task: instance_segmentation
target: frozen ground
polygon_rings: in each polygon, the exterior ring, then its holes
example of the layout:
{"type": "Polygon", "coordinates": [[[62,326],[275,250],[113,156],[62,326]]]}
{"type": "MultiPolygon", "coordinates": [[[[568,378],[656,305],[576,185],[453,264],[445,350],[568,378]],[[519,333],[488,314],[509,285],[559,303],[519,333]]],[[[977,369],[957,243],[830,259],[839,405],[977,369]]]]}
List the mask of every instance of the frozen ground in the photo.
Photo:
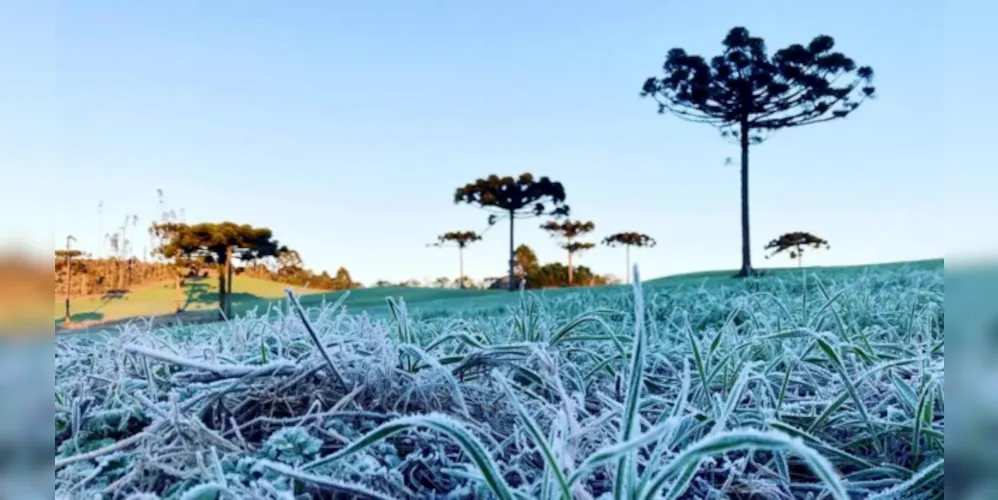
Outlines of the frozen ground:
{"type": "Polygon", "coordinates": [[[942,498],[944,434],[943,405],[943,269],[898,266],[887,269],[786,276],[574,293],[542,298],[527,292],[514,304],[462,311],[423,309],[408,311],[403,303],[393,303],[390,318],[351,314],[334,304],[313,313],[306,324],[289,301],[286,311],[271,319],[246,318],[165,334],[134,325],[113,336],[58,336],[56,343],[56,498],[407,498],[752,498],[942,498]]]}

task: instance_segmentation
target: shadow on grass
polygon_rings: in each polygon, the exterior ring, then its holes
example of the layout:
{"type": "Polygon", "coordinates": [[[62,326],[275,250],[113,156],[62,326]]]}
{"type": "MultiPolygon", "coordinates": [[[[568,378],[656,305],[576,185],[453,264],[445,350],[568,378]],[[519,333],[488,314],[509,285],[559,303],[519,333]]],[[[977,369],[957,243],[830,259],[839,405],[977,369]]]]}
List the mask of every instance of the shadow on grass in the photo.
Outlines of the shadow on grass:
{"type": "MultiPolygon", "coordinates": [[[[183,310],[187,310],[190,305],[197,304],[215,306],[219,305],[220,295],[217,291],[212,291],[208,283],[202,282],[196,282],[185,285],[185,302],[183,306],[183,310]]],[[[264,298],[250,293],[242,292],[233,292],[230,296],[231,304],[233,308],[259,302],[265,300],[264,298]]]]}
{"type": "MultiPolygon", "coordinates": [[[[92,311],[88,312],[84,312],[72,314],[70,318],[70,324],[77,323],[99,322],[104,319],[104,314],[96,311],[92,311]]],[[[59,319],[56,319],[54,323],[56,328],[61,328],[66,326],[64,317],[59,319]]]]}

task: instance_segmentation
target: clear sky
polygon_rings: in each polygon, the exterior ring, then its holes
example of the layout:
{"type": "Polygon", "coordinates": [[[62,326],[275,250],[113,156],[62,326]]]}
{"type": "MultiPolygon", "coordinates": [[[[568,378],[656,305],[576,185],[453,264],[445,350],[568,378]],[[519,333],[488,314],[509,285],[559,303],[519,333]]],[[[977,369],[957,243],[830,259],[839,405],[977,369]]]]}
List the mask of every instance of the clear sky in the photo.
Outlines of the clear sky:
{"type": "MultiPolygon", "coordinates": [[[[638,96],[644,78],[660,75],[665,53],[674,46],[712,57],[729,28],[739,24],[767,40],[770,51],[828,33],[848,56],[875,69],[879,97],[844,120],[780,132],[751,152],[752,241],[756,266],[767,267],[761,246],[784,231],[805,230],[829,239],[833,248],[806,256],[811,265],[835,265],[940,257],[946,249],[943,203],[973,204],[967,190],[996,183],[993,168],[947,196],[942,184],[946,138],[964,140],[961,150],[986,141],[980,126],[944,112],[944,97],[959,100],[981,90],[970,76],[955,76],[944,40],[942,1],[879,2],[721,1],[566,2],[369,1],[185,1],[135,2],[93,0],[50,5],[3,5],[0,56],[7,67],[0,82],[0,161],[24,181],[0,186],[5,208],[18,222],[4,222],[2,239],[62,246],[67,233],[76,236],[79,249],[97,250],[100,235],[114,230],[128,214],[138,214],[137,248],[145,246],[144,229],[159,210],[155,191],[162,188],[168,208],[183,209],[188,222],[230,220],[271,227],[280,241],[299,250],[309,267],[331,271],[345,265],[362,282],[457,275],[457,250],[425,248],[440,232],[486,228],[486,212],[451,202],[454,188],[487,174],[514,175],[528,171],[564,182],[574,217],[596,222],[594,240],[617,231],[641,231],[656,237],[660,246],[631,253],[645,277],[739,266],[738,169],[723,162],[738,153],[715,129],[656,114],[653,102],[638,96]]],[[[465,269],[474,278],[504,274],[506,227],[493,229],[466,252],[465,269]]],[[[517,225],[517,243],[528,243],[544,262],[566,257],[535,219],[517,225]]],[[[597,248],[578,260],[602,273],[623,274],[624,250],[597,248]]],[[[981,66],[975,78],[994,79],[994,65],[981,66]]],[[[994,235],[974,239],[970,246],[995,243],[994,235]]]]}

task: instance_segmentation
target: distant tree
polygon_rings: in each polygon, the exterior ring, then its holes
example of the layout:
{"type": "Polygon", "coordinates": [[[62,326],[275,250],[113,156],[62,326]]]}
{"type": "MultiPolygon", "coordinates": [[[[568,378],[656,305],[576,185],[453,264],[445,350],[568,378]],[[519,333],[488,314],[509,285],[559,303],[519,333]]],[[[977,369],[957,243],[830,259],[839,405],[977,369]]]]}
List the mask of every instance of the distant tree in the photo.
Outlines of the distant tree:
{"type": "Polygon", "coordinates": [[[630,260],[629,255],[630,251],[630,247],[653,247],[657,244],[654,239],[647,235],[635,232],[623,232],[611,235],[605,238],[602,242],[603,244],[611,247],[624,246],[626,262],[625,267],[625,282],[629,284],[631,275],[630,268],[630,260]]]}
{"type": "Polygon", "coordinates": [[[66,279],[65,288],[66,286],[65,302],[64,323],[68,324],[71,320],[71,293],[72,289],[71,285],[72,281],[72,259],[79,257],[83,252],[71,248],[71,243],[77,239],[72,235],[66,236],[66,249],[55,251],[56,258],[62,258],[65,262],[64,266],[66,270],[66,279]]]}
{"type": "Polygon", "coordinates": [[[457,189],[454,195],[454,202],[474,204],[493,212],[487,220],[491,226],[501,219],[508,218],[510,223],[509,260],[509,291],[516,291],[514,272],[514,220],[518,218],[540,217],[546,214],[557,218],[569,215],[569,207],[564,204],[566,197],[564,188],[561,183],[552,181],[546,176],[535,181],[533,174],[525,173],[516,178],[491,175],[486,178],[480,178],[475,181],[457,189]]]}
{"type": "Polygon", "coordinates": [[[390,281],[382,279],[380,279],[375,282],[373,286],[376,288],[383,287],[390,287],[394,285],[390,282],[390,281]]]}
{"type": "MultiPolygon", "coordinates": [[[[436,288],[448,288],[451,282],[450,278],[446,277],[439,277],[434,280],[434,284],[436,288]]],[[[463,280],[459,279],[458,281],[459,285],[463,288],[463,280]]]]}
{"type": "Polygon", "coordinates": [[[481,284],[477,284],[470,278],[466,276],[457,280],[455,282],[461,289],[465,289],[488,288],[481,284]]]}
{"type": "Polygon", "coordinates": [[[524,244],[520,244],[514,251],[514,258],[516,275],[522,278],[533,269],[539,267],[539,260],[537,257],[535,252],[528,246],[524,244]]]}
{"type": "Polygon", "coordinates": [[[742,244],[740,277],[752,275],[749,229],[749,145],[763,141],[764,135],[778,130],[819,123],[846,117],[866,99],[874,96],[875,88],[870,85],[874,72],[870,66],[857,67],[854,61],[840,52],[833,52],[834,40],[831,36],[819,35],[806,45],[793,44],[769,56],[763,39],[751,36],[746,28],[734,27],[723,40],[724,51],[707,62],[702,56],[688,54],[681,48],[670,49],[663,67],[665,77],[646,79],[641,95],[653,97],[658,103],[658,113],[669,112],[687,121],[710,124],[722,130],[722,136],[738,140],[741,151],[741,228],[742,244]]]}
{"type": "Polygon", "coordinates": [[[439,236],[437,242],[429,245],[439,247],[454,245],[459,249],[459,274],[458,283],[460,288],[465,289],[463,265],[463,251],[468,244],[481,240],[483,238],[473,231],[452,231],[439,236]]]}
{"type": "Polygon", "coordinates": [[[333,279],[335,288],[335,290],[343,290],[359,288],[360,284],[353,281],[349,272],[344,266],[337,269],[337,270],[333,279]]]}
{"type": "Polygon", "coordinates": [[[251,261],[267,256],[276,256],[288,250],[273,239],[273,232],[267,228],[259,228],[244,224],[240,225],[232,222],[202,223],[191,225],[184,223],[170,223],[159,228],[165,241],[157,252],[168,258],[183,258],[191,256],[202,256],[217,266],[219,290],[219,307],[226,316],[231,316],[231,288],[233,261],[237,259],[251,261]]]}
{"type": "Polygon", "coordinates": [[[798,260],[798,267],[802,267],[802,258],[805,248],[810,247],[816,249],[824,248],[829,249],[830,247],[828,241],[807,232],[790,232],[782,235],[778,238],[772,240],[763,248],[766,250],[773,250],[771,254],[766,256],[767,259],[780,253],[789,250],[789,258],[798,260]]]}
{"type": "Polygon", "coordinates": [[[278,252],[275,257],[276,273],[280,276],[292,276],[301,273],[304,269],[304,264],[299,253],[295,250],[285,248],[278,252]]]}
{"type": "Polygon", "coordinates": [[[560,246],[568,252],[568,263],[567,267],[568,281],[569,287],[573,282],[573,254],[581,252],[593,248],[595,244],[589,243],[580,243],[573,240],[578,237],[591,232],[596,228],[592,221],[574,221],[566,219],[560,222],[555,220],[549,221],[542,225],[541,228],[548,232],[554,237],[560,239],[560,246]]]}

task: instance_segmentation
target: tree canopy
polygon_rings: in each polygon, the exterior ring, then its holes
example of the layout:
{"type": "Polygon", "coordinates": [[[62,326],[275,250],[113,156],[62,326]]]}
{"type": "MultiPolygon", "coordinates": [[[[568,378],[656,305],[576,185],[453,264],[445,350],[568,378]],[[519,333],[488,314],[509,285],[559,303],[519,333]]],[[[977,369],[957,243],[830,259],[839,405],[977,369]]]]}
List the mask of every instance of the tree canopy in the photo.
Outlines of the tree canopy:
{"type": "Polygon", "coordinates": [[[571,254],[580,253],[591,249],[595,247],[595,244],[590,242],[574,242],[563,245],[563,248],[571,254]]]}
{"type": "Polygon", "coordinates": [[[613,247],[618,246],[653,247],[656,245],[656,241],[651,237],[645,234],[634,232],[622,232],[608,236],[602,240],[602,244],[613,247]]]}
{"type": "Polygon", "coordinates": [[[502,177],[493,174],[485,178],[480,178],[462,187],[457,188],[454,195],[454,202],[472,204],[497,212],[489,216],[490,224],[494,224],[499,216],[512,213],[514,217],[550,215],[555,217],[568,215],[569,207],[564,204],[566,197],[564,188],[560,182],[551,181],[546,175],[535,180],[532,173],[523,173],[517,179],[510,176],[502,177]]]}
{"type": "Polygon", "coordinates": [[[773,130],[822,122],[845,117],[860,106],[863,101],[875,95],[875,88],[871,84],[874,70],[868,66],[859,66],[843,53],[834,51],[835,42],[831,36],[819,35],[805,45],[793,44],[777,51],[770,57],[763,39],[752,36],[743,26],[731,29],[723,41],[723,52],[708,61],[700,55],[689,54],[680,47],[669,51],[663,66],[664,76],[647,78],[642,89],[642,96],[651,96],[657,101],[660,113],[668,112],[687,121],[710,124],[738,135],[737,126],[746,123],[750,129],[773,130]]]}
{"type": "Polygon", "coordinates": [[[433,246],[442,246],[451,243],[455,244],[460,248],[464,248],[469,244],[476,241],[479,241],[483,238],[474,231],[451,231],[438,236],[437,241],[433,246]]]}
{"type": "Polygon", "coordinates": [[[210,257],[213,262],[221,264],[225,262],[230,251],[233,258],[241,260],[254,260],[270,256],[277,256],[290,250],[286,247],[279,244],[273,237],[273,232],[268,228],[230,222],[214,223],[201,223],[190,225],[183,223],[169,222],[152,225],[154,232],[164,240],[158,252],[168,258],[199,256],[210,257]]]}
{"type": "Polygon", "coordinates": [[[596,225],[591,221],[579,221],[566,219],[562,221],[552,220],[547,222],[540,227],[552,235],[552,236],[565,239],[570,241],[575,238],[593,231],[596,225]]]}
{"type": "Polygon", "coordinates": [[[780,253],[789,250],[788,254],[791,259],[797,259],[800,266],[804,250],[809,247],[815,249],[830,248],[828,241],[807,232],[798,231],[784,234],[777,238],[770,241],[763,249],[773,251],[766,257],[767,259],[780,253]]]}

